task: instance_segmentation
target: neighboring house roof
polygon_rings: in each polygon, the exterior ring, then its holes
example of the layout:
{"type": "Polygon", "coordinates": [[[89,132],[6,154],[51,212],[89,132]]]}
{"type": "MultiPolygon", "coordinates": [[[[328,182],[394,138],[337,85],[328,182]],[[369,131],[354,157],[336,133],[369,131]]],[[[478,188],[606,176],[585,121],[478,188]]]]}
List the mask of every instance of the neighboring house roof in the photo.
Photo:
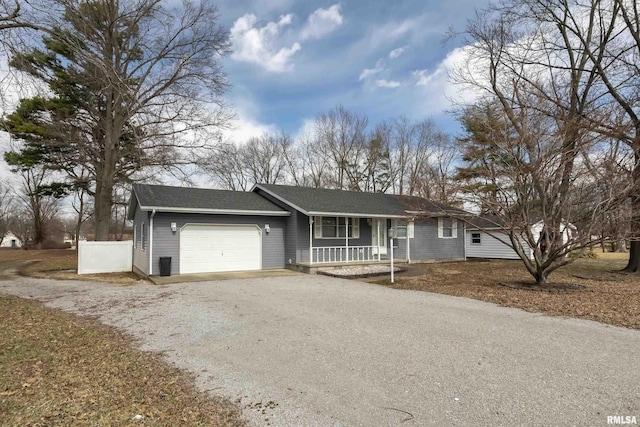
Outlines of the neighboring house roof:
{"type": "Polygon", "coordinates": [[[212,189],[178,187],[159,185],[134,184],[132,196],[129,208],[129,219],[133,219],[135,212],[135,203],[136,199],[140,209],[144,211],[196,213],[251,215],[287,216],[291,214],[290,213],[255,193],[212,189]]]}
{"type": "Polygon", "coordinates": [[[504,223],[502,219],[497,216],[493,215],[486,215],[484,216],[476,216],[468,218],[467,222],[469,225],[466,229],[500,229],[504,223]]]}
{"type": "Polygon", "coordinates": [[[442,216],[450,214],[465,215],[465,211],[419,197],[394,195],[382,193],[373,193],[328,189],[268,184],[255,184],[253,191],[261,190],[280,201],[307,215],[365,216],[367,217],[404,218],[410,215],[442,216]]]}
{"type": "MultiPolygon", "coordinates": [[[[494,215],[485,215],[479,216],[469,217],[466,221],[468,224],[467,230],[471,230],[479,229],[488,230],[494,230],[503,228],[505,221],[498,216],[494,215]]],[[[541,226],[545,223],[537,217],[532,215],[532,217],[535,222],[530,225],[533,227],[541,226]]],[[[571,229],[576,230],[577,228],[573,224],[569,223],[565,225],[571,229]]]]}

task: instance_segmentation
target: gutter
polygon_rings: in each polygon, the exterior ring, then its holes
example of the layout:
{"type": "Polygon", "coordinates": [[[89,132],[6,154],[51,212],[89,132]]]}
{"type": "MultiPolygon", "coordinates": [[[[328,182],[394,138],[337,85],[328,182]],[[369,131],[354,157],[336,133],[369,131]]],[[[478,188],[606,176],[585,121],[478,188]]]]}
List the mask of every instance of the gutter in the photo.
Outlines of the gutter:
{"type": "Polygon", "coordinates": [[[140,205],[140,209],[144,211],[153,211],[173,213],[188,213],[211,214],[236,215],[263,216],[290,216],[290,212],[286,211],[261,211],[249,210],[227,209],[217,209],[195,208],[166,207],[150,206],[144,206],[140,205]]]}

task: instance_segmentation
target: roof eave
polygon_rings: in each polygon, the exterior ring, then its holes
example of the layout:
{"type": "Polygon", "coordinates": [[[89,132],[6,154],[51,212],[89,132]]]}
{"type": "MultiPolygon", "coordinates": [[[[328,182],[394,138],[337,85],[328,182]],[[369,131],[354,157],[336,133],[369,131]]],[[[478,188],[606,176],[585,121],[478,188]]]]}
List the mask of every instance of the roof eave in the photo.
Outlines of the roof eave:
{"type": "Polygon", "coordinates": [[[127,214],[127,219],[131,221],[134,220],[135,214],[135,206],[139,206],[141,204],[140,203],[135,190],[135,187],[132,187],[132,195],[130,200],[129,203],[127,214]],[[135,204],[134,202],[135,199],[135,204]]]}
{"type": "Polygon", "coordinates": [[[462,217],[473,216],[473,214],[465,212],[455,211],[439,211],[435,212],[429,211],[411,211],[407,210],[406,212],[411,215],[419,215],[433,217],[462,217]]]}
{"type": "Polygon", "coordinates": [[[341,212],[333,212],[315,211],[311,211],[306,215],[311,216],[328,216],[351,217],[374,218],[392,218],[403,219],[408,217],[410,215],[385,214],[378,214],[351,212],[353,213],[341,212]]]}
{"type": "Polygon", "coordinates": [[[240,215],[249,216],[253,215],[258,216],[290,216],[290,212],[286,211],[276,211],[254,210],[224,209],[191,208],[170,207],[154,206],[140,206],[140,209],[144,211],[152,211],[168,213],[172,212],[179,213],[217,214],[228,215],[240,215]]]}

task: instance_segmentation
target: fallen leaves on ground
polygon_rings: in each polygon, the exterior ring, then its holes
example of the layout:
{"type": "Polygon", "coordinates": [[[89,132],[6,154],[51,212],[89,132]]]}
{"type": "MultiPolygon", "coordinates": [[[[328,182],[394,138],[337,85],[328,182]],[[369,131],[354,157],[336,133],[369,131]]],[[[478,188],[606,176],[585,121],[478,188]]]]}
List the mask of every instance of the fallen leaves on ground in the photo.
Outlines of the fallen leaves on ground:
{"type": "Polygon", "coordinates": [[[619,272],[625,265],[624,261],[618,260],[581,259],[554,272],[550,278],[551,282],[583,285],[584,289],[565,292],[546,292],[537,290],[519,289],[501,285],[506,282],[534,281],[520,261],[493,260],[434,264],[425,265],[426,275],[411,277],[398,277],[393,285],[387,281],[379,283],[398,289],[409,289],[472,298],[532,312],[539,312],[554,315],[588,319],[619,326],[640,329],[640,275],[624,274],[619,272]]]}
{"type": "Polygon", "coordinates": [[[92,320],[45,308],[40,303],[11,296],[0,295],[0,425],[30,425],[35,426],[70,425],[239,426],[245,425],[236,406],[225,400],[211,398],[205,393],[196,391],[192,376],[169,365],[158,355],[133,349],[129,340],[114,329],[99,324],[92,320]]]}

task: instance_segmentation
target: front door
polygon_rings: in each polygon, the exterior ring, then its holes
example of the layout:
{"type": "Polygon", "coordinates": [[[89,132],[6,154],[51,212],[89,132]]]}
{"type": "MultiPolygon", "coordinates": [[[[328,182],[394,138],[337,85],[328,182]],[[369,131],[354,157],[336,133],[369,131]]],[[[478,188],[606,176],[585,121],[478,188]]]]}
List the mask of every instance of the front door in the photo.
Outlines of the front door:
{"type": "Polygon", "coordinates": [[[387,255],[387,234],[386,219],[373,219],[372,224],[372,246],[374,246],[374,253],[378,255],[378,249],[380,255],[387,255]]]}

